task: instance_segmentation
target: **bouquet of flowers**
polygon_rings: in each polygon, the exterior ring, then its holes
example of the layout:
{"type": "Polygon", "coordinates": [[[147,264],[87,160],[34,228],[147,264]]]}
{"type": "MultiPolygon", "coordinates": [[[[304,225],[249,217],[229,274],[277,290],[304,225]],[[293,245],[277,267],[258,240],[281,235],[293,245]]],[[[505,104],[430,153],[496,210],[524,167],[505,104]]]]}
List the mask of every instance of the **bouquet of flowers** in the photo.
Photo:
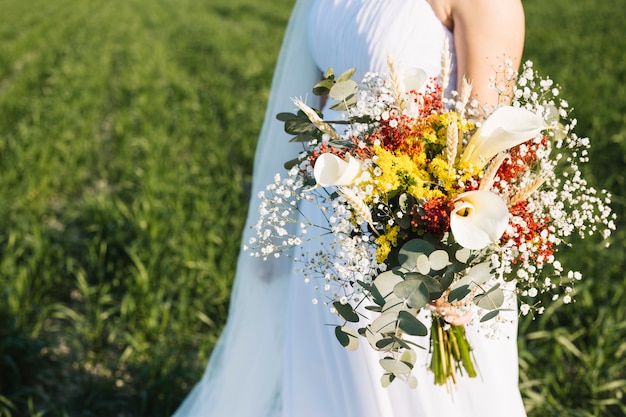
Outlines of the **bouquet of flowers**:
{"type": "MultiPolygon", "coordinates": [[[[501,312],[514,308],[520,295],[535,301],[539,294],[548,292],[565,303],[572,302],[573,283],[581,278],[579,271],[565,271],[556,256],[558,247],[575,234],[583,236],[599,233],[606,240],[614,226],[609,195],[588,186],[578,166],[587,160],[589,141],[574,134],[575,119],[568,120],[568,103],[558,98],[558,89],[550,79],[539,77],[529,61],[517,73],[504,64],[493,83],[510,101],[485,116],[470,99],[471,85],[466,82],[459,93],[445,94],[448,72],[446,64],[439,77],[428,79],[422,70],[400,71],[390,59],[388,77],[368,73],[360,84],[351,79],[354,69],[337,76],[330,70],[312,92],[335,101],[329,108],[342,116],[333,121],[324,120],[322,113],[295,99],[299,112],[278,114],[286,129],[303,148],[298,158],[286,163],[286,175],[277,173],[274,181],[260,195],[260,219],[248,248],[255,257],[276,257],[295,248],[306,281],[317,281],[323,304],[330,307],[342,321],[334,328],[338,341],[348,349],[356,349],[362,339],[381,354],[384,387],[399,378],[416,387],[417,381],[412,372],[416,362],[415,348],[429,348],[431,369],[437,384],[454,384],[459,374],[476,376],[475,364],[465,332],[467,322],[493,327],[502,321],[501,312]],[[318,244],[305,243],[319,238],[318,244]]],[[[520,314],[540,314],[544,307],[535,302],[520,304],[520,314]]]]}

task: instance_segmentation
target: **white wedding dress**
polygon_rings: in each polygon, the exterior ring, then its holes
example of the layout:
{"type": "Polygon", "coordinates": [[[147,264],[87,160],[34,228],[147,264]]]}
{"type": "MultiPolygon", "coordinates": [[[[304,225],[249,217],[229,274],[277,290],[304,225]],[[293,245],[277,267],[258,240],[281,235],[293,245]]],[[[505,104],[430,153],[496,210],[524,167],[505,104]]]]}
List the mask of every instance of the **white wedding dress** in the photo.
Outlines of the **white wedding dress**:
{"type": "MultiPolygon", "coordinates": [[[[175,417],[493,417],[525,417],[525,413],[518,387],[518,368],[515,315],[498,339],[484,337],[478,328],[468,326],[468,334],[479,367],[479,377],[472,379],[462,377],[452,395],[443,387],[433,385],[433,376],[427,372],[428,359],[426,351],[421,351],[415,374],[419,381],[417,389],[411,389],[399,380],[386,389],[381,387],[380,355],[363,342],[357,351],[348,352],[336,341],[332,324],[340,321],[321,304],[314,305],[311,300],[320,295],[294,271],[294,266],[287,257],[264,262],[242,252],[238,264],[228,321],[221,337],[213,352],[204,376],[177,411],[175,417]]],[[[367,71],[386,72],[388,56],[392,56],[401,67],[421,67],[434,77],[439,74],[444,39],[452,40],[451,34],[438,20],[425,0],[297,0],[288,26],[274,76],[266,117],[257,148],[254,172],[253,194],[243,238],[244,244],[251,234],[250,227],[256,223],[258,202],[253,196],[271,182],[274,174],[282,171],[282,164],[297,154],[297,146],[287,145],[288,138],[274,115],[282,111],[294,111],[292,97],[311,98],[311,88],[329,66],[338,74],[351,67],[357,67],[356,80],[367,71]]]]}

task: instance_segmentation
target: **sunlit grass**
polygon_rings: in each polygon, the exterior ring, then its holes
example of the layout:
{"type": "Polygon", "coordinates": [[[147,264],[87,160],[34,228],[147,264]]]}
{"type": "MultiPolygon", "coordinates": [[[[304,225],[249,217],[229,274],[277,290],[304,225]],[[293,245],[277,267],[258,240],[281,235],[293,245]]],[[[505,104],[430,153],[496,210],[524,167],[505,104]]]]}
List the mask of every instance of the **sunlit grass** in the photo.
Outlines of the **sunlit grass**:
{"type": "MultiPolygon", "coordinates": [[[[85,0],[30,1],[6,0],[0,2],[0,201],[0,416],[168,416],[197,381],[226,318],[229,292],[245,215],[252,158],[275,60],[292,1],[215,0],[200,2],[189,0],[113,0],[99,4],[85,0]]],[[[575,303],[533,320],[522,320],[520,327],[521,382],[530,416],[624,416],[626,334],[624,264],[624,232],[619,231],[608,250],[590,239],[565,250],[572,267],[586,274],[575,303]]],[[[559,82],[579,121],[578,133],[593,138],[592,163],[588,170],[596,186],[609,188],[615,193],[615,209],[620,215],[624,208],[622,167],[626,160],[626,98],[620,6],[613,3],[526,0],[528,33],[526,55],[540,71],[559,82]]]]}

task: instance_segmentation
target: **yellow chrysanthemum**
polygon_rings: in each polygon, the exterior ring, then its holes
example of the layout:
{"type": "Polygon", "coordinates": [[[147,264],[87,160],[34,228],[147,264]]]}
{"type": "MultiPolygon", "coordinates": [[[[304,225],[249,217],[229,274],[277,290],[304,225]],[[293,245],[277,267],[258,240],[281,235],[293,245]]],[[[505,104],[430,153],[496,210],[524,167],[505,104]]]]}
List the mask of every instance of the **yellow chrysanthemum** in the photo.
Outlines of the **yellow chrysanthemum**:
{"type": "Polygon", "coordinates": [[[397,239],[400,228],[399,226],[396,225],[392,226],[386,226],[386,233],[380,236],[376,240],[377,247],[376,254],[377,262],[381,263],[385,261],[391,251],[391,247],[397,245],[397,239]]]}
{"type": "Polygon", "coordinates": [[[380,147],[374,147],[377,156],[376,161],[376,166],[380,171],[380,175],[373,175],[371,184],[374,188],[374,195],[385,195],[389,193],[405,189],[410,186],[429,183],[431,179],[429,172],[418,164],[423,159],[418,155],[411,156],[404,154],[395,154],[380,147]]]}

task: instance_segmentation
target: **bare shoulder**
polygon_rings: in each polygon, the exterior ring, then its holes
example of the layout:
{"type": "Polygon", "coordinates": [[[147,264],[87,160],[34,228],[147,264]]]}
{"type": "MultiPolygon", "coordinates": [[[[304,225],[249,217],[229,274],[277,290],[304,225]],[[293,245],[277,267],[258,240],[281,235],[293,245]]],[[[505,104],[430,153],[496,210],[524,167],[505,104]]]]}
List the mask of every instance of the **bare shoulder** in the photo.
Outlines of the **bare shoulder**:
{"type": "Polygon", "coordinates": [[[461,21],[468,21],[472,22],[478,26],[482,26],[483,23],[487,23],[489,28],[501,24],[505,26],[511,23],[519,24],[523,24],[524,20],[524,14],[521,0],[426,0],[430,5],[437,17],[441,20],[444,25],[453,30],[456,22],[461,21]]]}
{"type": "Polygon", "coordinates": [[[453,29],[452,6],[452,0],[425,0],[429,3],[435,14],[442,23],[451,30],[453,29]]]}
{"type": "Polygon", "coordinates": [[[487,23],[489,27],[496,27],[500,25],[506,26],[517,23],[523,23],[524,19],[524,14],[521,0],[434,0],[432,1],[448,3],[448,7],[452,14],[454,20],[468,20],[477,23],[487,23]]]}

